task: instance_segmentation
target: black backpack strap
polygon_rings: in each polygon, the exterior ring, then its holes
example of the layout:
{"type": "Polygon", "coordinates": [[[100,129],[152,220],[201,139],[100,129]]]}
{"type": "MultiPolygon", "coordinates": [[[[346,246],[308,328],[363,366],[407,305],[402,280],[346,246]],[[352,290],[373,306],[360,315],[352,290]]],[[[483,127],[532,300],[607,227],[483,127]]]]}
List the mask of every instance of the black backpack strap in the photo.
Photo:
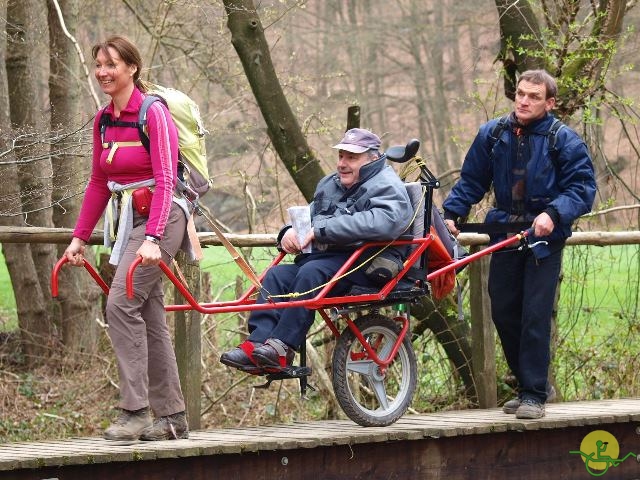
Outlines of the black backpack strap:
{"type": "MultiPolygon", "coordinates": [[[[150,140],[147,131],[148,117],[147,113],[152,104],[158,101],[162,102],[168,108],[166,100],[158,95],[152,94],[148,94],[143,101],[139,113],[139,120],[136,125],[138,129],[140,140],[147,152],[150,152],[150,140]]],[[[184,174],[185,164],[183,160],[182,154],[179,150],[178,155],[178,178],[182,181],[184,181],[184,174]]]]}
{"type": "Polygon", "coordinates": [[[105,135],[106,129],[111,120],[112,120],[110,114],[109,116],[105,114],[106,108],[108,107],[104,107],[100,113],[99,128],[101,139],[101,143],[105,143],[105,135]]]}
{"type": "Polygon", "coordinates": [[[99,122],[99,127],[101,139],[101,143],[105,143],[105,135],[107,127],[121,127],[138,128],[138,122],[127,122],[118,120],[114,120],[110,114],[105,113],[107,106],[101,111],[101,116],[99,122]]]}
{"type": "Polygon", "coordinates": [[[559,155],[559,151],[556,147],[557,141],[557,134],[562,128],[566,126],[564,123],[557,119],[554,119],[552,125],[546,135],[548,142],[548,151],[555,169],[559,172],[559,163],[558,159],[559,155]]]}
{"type": "Polygon", "coordinates": [[[556,152],[557,134],[566,124],[555,118],[549,131],[547,134],[548,140],[548,147],[550,152],[556,152]]]}
{"type": "Polygon", "coordinates": [[[500,118],[490,133],[489,137],[489,141],[488,145],[490,157],[494,157],[494,150],[495,146],[499,139],[502,134],[507,127],[509,115],[505,115],[500,118]]]}
{"type": "MultiPolygon", "coordinates": [[[[500,118],[492,130],[489,137],[489,147],[490,155],[493,156],[493,152],[495,145],[504,131],[507,127],[509,114],[500,118]]],[[[556,153],[557,134],[566,125],[558,119],[554,119],[552,125],[546,135],[548,138],[548,148],[552,153],[556,153]]]]}

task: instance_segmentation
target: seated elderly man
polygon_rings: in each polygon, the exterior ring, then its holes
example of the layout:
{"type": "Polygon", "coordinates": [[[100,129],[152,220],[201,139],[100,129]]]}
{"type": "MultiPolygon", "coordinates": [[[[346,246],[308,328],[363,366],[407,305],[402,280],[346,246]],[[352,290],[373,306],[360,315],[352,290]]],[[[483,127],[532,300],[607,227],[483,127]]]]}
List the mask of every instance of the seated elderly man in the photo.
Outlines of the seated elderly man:
{"type": "MultiPolygon", "coordinates": [[[[311,207],[312,228],[300,244],[296,231],[290,226],[284,226],[278,237],[278,247],[285,252],[298,254],[293,264],[277,265],[268,271],[263,281],[264,290],[274,296],[295,292],[304,293],[296,299],[312,298],[317,292],[307,293],[331,279],[362,241],[391,241],[405,232],[413,218],[413,210],[404,184],[379,151],[381,143],[379,136],[365,129],[354,128],[347,131],[343,139],[334,148],[338,150],[337,170],[319,181],[311,207]],[[302,249],[311,244],[311,253],[300,253],[302,249]]],[[[277,372],[290,365],[314,320],[315,311],[300,307],[252,311],[248,321],[249,337],[244,343],[220,356],[222,363],[252,374],[277,372]]],[[[397,274],[405,257],[405,247],[384,249],[384,255],[367,262],[379,249],[369,249],[359,263],[364,264],[333,286],[332,295],[344,295],[353,285],[376,286],[397,274]]],[[[268,300],[261,296],[257,301],[262,304],[268,300]]]]}

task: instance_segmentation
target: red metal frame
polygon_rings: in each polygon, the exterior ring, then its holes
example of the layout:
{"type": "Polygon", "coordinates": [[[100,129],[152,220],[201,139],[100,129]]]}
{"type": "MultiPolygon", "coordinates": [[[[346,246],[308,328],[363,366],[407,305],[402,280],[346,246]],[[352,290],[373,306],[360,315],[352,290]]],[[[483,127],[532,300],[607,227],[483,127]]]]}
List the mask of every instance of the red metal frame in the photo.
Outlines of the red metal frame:
{"type": "MultiPolygon", "coordinates": [[[[435,240],[434,235],[430,234],[423,238],[393,241],[393,246],[410,245],[415,246],[399,274],[382,287],[377,293],[369,294],[329,297],[328,295],[339,278],[351,269],[362,253],[369,248],[387,246],[388,242],[375,242],[365,244],[352,253],[346,262],[312,299],[296,300],[258,304],[252,296],[257,293],[257,286],[252,286],[236,300],[200,304],[166,264],[161,261],[159,267],[184,297],[188,304],[180,305],[166,305],[166,311],[196,310],[201,313],[211,314],[302,307],[318,311],[331,331],[336,337],[340,336],[340,332],[328,312],[327,308],[357,304],[369,304],[383,301],[435,240]]],[[[339,316],[345,319],[347,325],[362,345],[367,354],[383,371],[392,363],[409,328],[409,318],[399,317],[394,319],[402,323],[402,328],[394,345],[387,358],[380,360],[374,349],[370,346],[348,314],[343,313],[339,316]]],[[[448,264],[428,274],[426,280],[431,281],[438,276],[459,268],[483,256],[520,241],[527,236],[529,232],[523,232],[457,261],[452,261],[448,264]]],[[[63,256],[56,264],[52,272],[51,283],[52,297],[58,297],[58,274],[63,265],[69,261],[63,256]]],[[[127,273],[126,282],[127,296],[133,298],[133,277],[135,270],[142,262],[140,256],[131,265],[127,273]]],[[[88,262],[84,261],[83,265],[105,294],[109,294],[109,288],[99,274],[88,262]]],[[[285,255],[281,252],[259,276],[261,281],[269,269],[281,262],[285,255]]]]}
{"type": "MultiPolygon", "coordinates": [[[[345,263],[318,293],[313,298],[302,300],[293,300],[274,303],[256,304],[254,299],[248,298],[258,290],[254,285],[237,300],[228,302],[199,303],[165,263],[161,261],[159,266],[184,297],[187,302],[187,305],[170,305],[166,307],[167,311],[186,310],[195,310],[204,314],[210,314],[260,310],[278,309],[296,307],[303,307],[315,310],[331,306],[358,303],[365,303],[381,301],[391,292],[427,248],[434,238],[430,235],[426,238],[393,242],[393,245],[417,245],[416,249],[412,252],[405,263],[405,266],[396,277],[383,286],[377,293],[358,295],[327,297],[340,277],[350,270],[363,252],[372,247],[382,247],[389,244],[384,242],[367,243],[352,253],[345,263]]],[[[141,263],[141,257],[133,262],[128,271],[126,284],[128,298],[133,298],[133,275],[135,270],[141,263]]],[[[277,264],[285,257],[281,252],[276,258],[258,277],[262,280],[266,274],[267,270],[277,264]]]]}

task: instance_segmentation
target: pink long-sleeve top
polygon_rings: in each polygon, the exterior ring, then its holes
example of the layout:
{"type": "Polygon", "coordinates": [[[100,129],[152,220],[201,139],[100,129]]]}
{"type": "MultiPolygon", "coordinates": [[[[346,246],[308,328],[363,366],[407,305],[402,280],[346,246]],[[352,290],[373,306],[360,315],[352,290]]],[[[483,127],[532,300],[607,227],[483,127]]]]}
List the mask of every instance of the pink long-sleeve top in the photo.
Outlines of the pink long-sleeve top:
{"type": "MultiPolygon", "coordinates": [[[[123,147],[117,149],[110,164],[107,160],[110,148],[103,148],[99,125],[101,115],[113,115],[113,102],[104,109],[99,111],[94,121],[93,130],[93,147],[92,170],[73,236],[88,241],[92,232],[103,213],[111,195],[107,185],[107,181],[114,181],[120,184],[126,184],[151,179],[155,180],[154,192],[145,233],[161,239],[169,216],[177,176],[178,150],[178,137],[176,128],[166,106],[159,102],[154,102],[148,110],[148,134],[150,141],[150,153],[143,146],[123,147]]],[[[115,126],[106,128],[104,142],[135,142],[140,140],[137,128],[129,127],[115,126]]],[[[140,108],[145,95],[136,87],[118,120],[126,122],[137,122],[140,108]]]]}

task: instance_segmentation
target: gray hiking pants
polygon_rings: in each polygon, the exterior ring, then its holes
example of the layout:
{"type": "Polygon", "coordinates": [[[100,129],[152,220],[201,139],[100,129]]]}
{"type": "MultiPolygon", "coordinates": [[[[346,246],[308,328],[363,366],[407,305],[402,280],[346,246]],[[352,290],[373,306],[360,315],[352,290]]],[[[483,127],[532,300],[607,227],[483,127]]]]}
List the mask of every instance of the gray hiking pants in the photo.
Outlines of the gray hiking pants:
{"type": "MultiPolygon", "coordinates": [[[[120,402],[119,407],[128,410],[136,410],[150,406],[157,418],[186,410],[179,380],[176,359],[165,317],[162,272],[158,266],[137,266],[133,279],[134,299],[128,299],[126,293],[126,275],[129,267],[136,257],[136,252],[145,238],[146,218],[139,216],[136,211],[134,215],[134,227],[114,277],[107,300],[106,314],[109,335],[116,355],[119,370],[120,402]]],[[[173,203],[161,246],[163,260],[168,264],[181,246],[186,230],[186,216],[177,204],[173,203]]]]}

